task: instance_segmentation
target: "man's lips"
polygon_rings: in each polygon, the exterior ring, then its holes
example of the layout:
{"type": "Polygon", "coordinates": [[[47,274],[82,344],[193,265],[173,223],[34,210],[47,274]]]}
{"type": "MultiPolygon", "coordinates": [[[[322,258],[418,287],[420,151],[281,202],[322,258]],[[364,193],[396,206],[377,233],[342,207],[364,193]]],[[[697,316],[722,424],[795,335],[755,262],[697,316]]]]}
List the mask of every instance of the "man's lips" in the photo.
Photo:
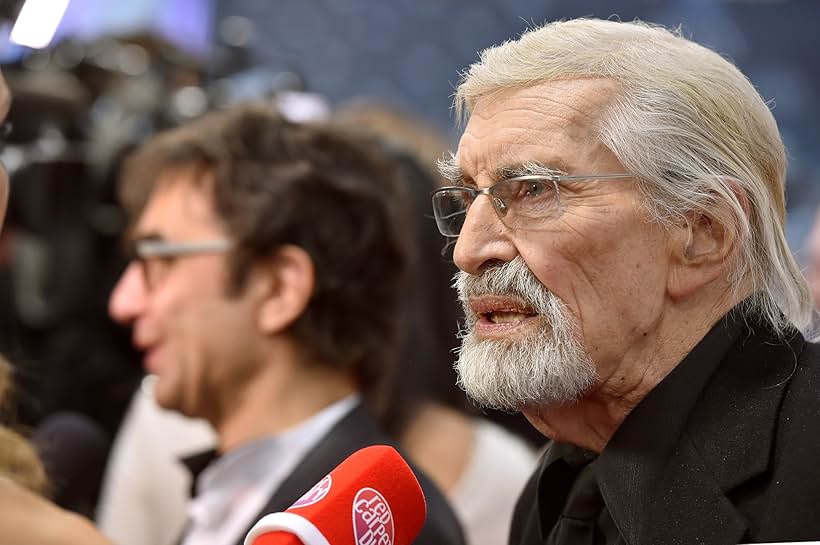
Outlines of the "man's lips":
{"type": "Polygon", "coordinates": [[[489,337],[510,334],[514,329],[528,324],[540,316],[532,308],[519,299],[493,295],[486,295],[469,298],[469,306],[477,318],[475,325],[475,330],[478,335],[484,337],[489,337]]]}
{"type": "Polygon", "coordinates": [[[159,353],[160,344],[154,341],[150,341],[145,339],[134,336],[133,341],[133,345],[138,351],[142,352],[143,358],[143,366],[146,371],[152,374],[156,374],[159,369],[159,353]]]}
{"type": "Polygon", "coordinates": [[[131,337],[132,346],[142,355],[142,363],[144,370],[150,374],[158,374],[161,366],[160,359],[160,348],[165,345],[165,338],[157,328],[155,324],[154,325],[143,318],[139,318],[132,324],[131,337]]]}

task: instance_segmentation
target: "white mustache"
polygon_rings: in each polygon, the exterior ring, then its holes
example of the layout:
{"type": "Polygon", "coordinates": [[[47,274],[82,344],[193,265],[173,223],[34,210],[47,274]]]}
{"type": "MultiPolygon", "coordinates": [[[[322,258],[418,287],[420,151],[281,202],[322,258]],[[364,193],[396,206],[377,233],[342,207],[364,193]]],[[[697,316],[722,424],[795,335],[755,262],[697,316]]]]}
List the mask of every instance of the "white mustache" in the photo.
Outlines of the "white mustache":
{"type": "Polygon", "coordinates": [[[596,381],[595,368],[581,340],[576,334],[577,328],[565,304],[542,284],[529,269],[522,258],[516,256],[515,260],[488,268],[482,274],[474,275],[461,272],[454,277],[454,284],[465,310],[466,322],[459,335],[462,341],[455,367],[459,376],[459,384],[469,396],[484,406],[505,410],[520,410],[530,407],[542,407],[574,401],[596,381]],[[512,337],[510,343],[499,339],[483,340],[477,337],[474,330],[478,318],[469,305],[470,298],[483,295],[494,295],[517,299],[538,314],[542,321],[524,337],[512,337]]]}
{"type": "Polygon", "coordinates": [[[457,291],[468,321],[477,319],[469,307],[469,298],[485,295],[498,295],[517,299],[526,306],[531,307],[537,314],[548,315],[555,306],[554,301],[555,297],[535,276],[521,257],[517,256],[512,261],[503,263],[488,269],[479,275],[473,275],[459,270],[454,277],[453,286],[457,291]]]}

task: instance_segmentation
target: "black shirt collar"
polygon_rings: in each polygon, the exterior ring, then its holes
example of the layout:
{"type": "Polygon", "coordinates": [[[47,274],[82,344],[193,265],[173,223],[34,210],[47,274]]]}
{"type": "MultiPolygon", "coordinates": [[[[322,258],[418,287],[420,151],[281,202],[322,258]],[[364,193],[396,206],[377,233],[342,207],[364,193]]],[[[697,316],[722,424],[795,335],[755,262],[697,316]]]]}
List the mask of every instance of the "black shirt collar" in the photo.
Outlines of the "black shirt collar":
{"type": "MultiPolygon", "coordinates": [[[[550,483],[543,477],[548,468],[560,460],[576,470],[593,461],[602,496],[623,536],[623,529],[635,527],[638,522],[631,520],[631,510],[619,508],[634,498],[623,498],[624,483],[637,482],[637,472],[643,482],[661,473],[665,463],[677,444],[692,410],[697,400],[729,350],[742,333],[745,323],[738,305],[718,322],[695,347],[628,415],[599,456],[573,445],[553,442],[545,454],[538,479],[536,493],[539,503],[550,495],[550,483]]],[[[627,486],[636,495],[642,493],[639,487],[627,486]]],[[[541,536],[547,535],[551,529],[542,527],[541,536]]]]}
{"type": "Polygon", "coordinates": [[[675,445],[698,398],[726,355],[743,331],[745,321],[736,308],[731,311],[720,320],[682,361],[635,407],[618,428],[601,454],[600,459],[618,458],[626,454],[645,453],[654,456],[668,453],[675,445]]]}

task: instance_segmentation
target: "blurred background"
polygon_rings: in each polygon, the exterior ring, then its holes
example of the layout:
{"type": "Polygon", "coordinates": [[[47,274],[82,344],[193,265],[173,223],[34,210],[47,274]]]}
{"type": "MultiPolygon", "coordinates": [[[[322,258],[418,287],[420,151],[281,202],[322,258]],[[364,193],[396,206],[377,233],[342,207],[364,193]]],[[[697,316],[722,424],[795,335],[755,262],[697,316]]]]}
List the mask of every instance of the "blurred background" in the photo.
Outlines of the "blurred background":
{"type": "MultiPolygon", "coordinates": [[[[9,43],[10,23],[0,29],[0,61],[15,99],[2,135],[4,143],[0,157],[11,173],[12,185],[9,217],[0,240],[0,349],[17,365],[19,420],[36,430],[48,430],[51,420],[70,412],[89,421],[51,426],[86,435],[102,461],[142,375],[138,356],[129,348],[128,333],[114,326],[106,316],[106,298],[125,262],[119,243],[127,221],[116,200],[116,173],[122,155],[152,132],[196,117],[208,110],[255,98],[273,99],[294,119],[314,119],[355,102],[375,99],[396,109],[427,129],[419,150],[429,161],[456,143],[459,132],[450,113],[451,97],[460,72],[477,59],[479,50],[518,35],[527,27],[551,20],[581,16],[637,18],[681,28],[685,35],[730,57],[752,80],[774,111],[790,156],[788,237],[799,259],[806,263],[804,244],[820,200],[820,133],[820,35],[816,32],[820,3],[816,0],[116,0],[71,0],[51,44],[45,49],[33,49],[9,43]]],[[[495,416],[517,430],[520,423],[501,415],[495,416]]],[[[21,2],[8,2],[10,20],[21,2]]]]}

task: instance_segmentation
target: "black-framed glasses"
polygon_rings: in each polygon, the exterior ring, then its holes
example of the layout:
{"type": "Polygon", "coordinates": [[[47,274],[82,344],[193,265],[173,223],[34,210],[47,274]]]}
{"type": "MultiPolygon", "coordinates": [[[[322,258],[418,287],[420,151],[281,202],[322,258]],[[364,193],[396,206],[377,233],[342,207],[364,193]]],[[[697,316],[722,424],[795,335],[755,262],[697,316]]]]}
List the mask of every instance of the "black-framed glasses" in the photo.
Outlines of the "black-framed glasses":
{"type": "Polygon", "coordinates": [[[434,216],[440,233],[446,237],[458,237],[463,226],[468,210],[478,196],[485,195],[489,197],[497,214],[504,225],[511,229],[539,229],[559,214],[561,208],[559,184],[563,182],[596,181],[601,180],[635,178],[633,174],[624,173],[612,174],[580,175],[525,175],[502,180],[491,186],[481,189],[463,186],[450,186],[441,188],[433,192],[432,201],[434,216]]]}
{"type": "Polygon", "coordinates": [[[156,286],[160,283],[176,260],[181,257],[204,254],[224,253],[232,248],[232,242],[226,239],[217,239],[197,241],[170,241],[158,239],[143,239],[135,241],[133,248],[133,258],[141,266],[146,286],[150,289],[156,286]]]}

